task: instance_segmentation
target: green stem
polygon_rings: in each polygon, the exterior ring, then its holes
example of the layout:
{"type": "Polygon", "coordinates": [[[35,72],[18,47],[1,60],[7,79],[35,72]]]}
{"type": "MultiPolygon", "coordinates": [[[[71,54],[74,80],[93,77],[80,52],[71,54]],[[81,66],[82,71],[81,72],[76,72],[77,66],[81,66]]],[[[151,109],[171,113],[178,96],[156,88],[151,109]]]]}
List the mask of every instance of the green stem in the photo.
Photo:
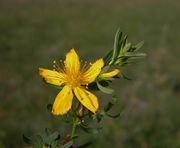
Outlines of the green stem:
{"type": "Polygon", "coordinates": [[[73,139],[76,135],[76,130],[78,123],[78,121],[76,117],[74,117],[73,120],[73,125],[71,135],[71,139],[73,139]]]}

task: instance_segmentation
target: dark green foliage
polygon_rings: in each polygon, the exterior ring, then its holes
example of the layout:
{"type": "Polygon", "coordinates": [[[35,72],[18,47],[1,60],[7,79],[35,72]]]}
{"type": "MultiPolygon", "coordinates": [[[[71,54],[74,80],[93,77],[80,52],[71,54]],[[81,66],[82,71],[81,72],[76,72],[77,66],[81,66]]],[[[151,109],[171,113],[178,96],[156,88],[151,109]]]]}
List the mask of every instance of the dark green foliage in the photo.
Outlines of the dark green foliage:
{"type": "MultiPolygon", "coordinates": [[[[91,90],[98,91],[99,89],[99,88],[96,82],[92,82],[94,83],[90,83],[88,86],[89,89],[91,90]]],[[[101,80],[97,83],[100,83],[98,84],[104,87],[108,87],[109,85],[108,81],[109,82],[110,81],[101,80]]]]}
{"type": "Polygon", "coordinates": [[[104,107],[104,111],[107,112],[110,110],[111,110],[112,107],[117,103],[117,99],[119,99],[115,96],[112,96],[111,100],[110,100],[106,106],[104,107]]]}
{"type": "Polygon", "coordinates": [[[71,141],[61,146],[60,148],[70,148],[73,144],[73,142],[71,141]]]}
{"type": "Polygon", "coordinates": [[[98,82],[96,82],[99,89],[100,90],[104,93],[109,94],[113,94],[114,92],[114,90],[103,86],[97,81],[98,82]]]}
{"type": "Polygon", "coordinates": [[[127,39],[127,35],[123,36],[123,33],[122,33],[119,28],[116,33],[114,41],[114,45],[113,49],[106,54],[103,59],[104,59],[106,65],[112,65],[117,66],[115,65],[121,66],[133,62],[133,60],[141,58],[147,55],[145,53],[141,53],[137,52],[143,45],[144,43],[143,41],[138,43],[137,45],[132,45],[127,39]]]}
{"type": "Polygon", "coordinates": [[[82,124],[80,127],[84,130],[82,131],[84,131],[89,134],[94,134],[92,135],[97,134],[101,131],[99,130],[102,130],[102,127],[96,127],[98,128],[92,127],[93,128],[87,127],[87,126],[82,124]]]}
{"type": "Polygon", "coordinates": [[[32,146],[34,148],[47,148],[45,147],[57,148],[57,147],[59,143],[60,138],[60,134],[57,132],[52,132],[50,129],[46,128],[44,133],[41,135],[36,135],[31,138],[29,138],[24,135],[23,136],[24,141],[28,144],[32,146]]]}

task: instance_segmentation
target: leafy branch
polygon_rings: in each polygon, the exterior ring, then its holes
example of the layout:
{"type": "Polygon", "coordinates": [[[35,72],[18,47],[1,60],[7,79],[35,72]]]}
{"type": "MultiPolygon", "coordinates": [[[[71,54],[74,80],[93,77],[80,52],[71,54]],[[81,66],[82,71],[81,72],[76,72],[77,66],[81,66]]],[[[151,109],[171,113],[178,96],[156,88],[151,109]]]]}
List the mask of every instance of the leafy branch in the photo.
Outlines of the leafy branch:
{"type": "Polygon", "coordinates": [[[123,35],[123,33],[118,29],[115,36],[113,49],[108,52],[103,58],[106,66],[120,66],[131,63],[133,60],[145,57],[147,55],[144,53],[138,52],[141,47],[143,46],[144,42],[142,41],[135,45],[132,45],[132,43],[128,42],[127,37],[127,35],[123,35]]]}

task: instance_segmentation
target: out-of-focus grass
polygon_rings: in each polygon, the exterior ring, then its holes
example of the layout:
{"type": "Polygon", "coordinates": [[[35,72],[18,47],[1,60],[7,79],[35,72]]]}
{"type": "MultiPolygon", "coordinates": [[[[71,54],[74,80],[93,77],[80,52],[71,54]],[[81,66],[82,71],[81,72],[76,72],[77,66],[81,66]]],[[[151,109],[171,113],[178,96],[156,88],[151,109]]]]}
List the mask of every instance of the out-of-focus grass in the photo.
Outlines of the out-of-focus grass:
{"type": "MultiPolygon", "coordinates": [[[[52,102],[58,91],[50,86],[44,84],[38,74],[38,67],[52,67],[52,60],[62,58],[68,50],[72,47],[76,48],[83,59],[88,61],[102,56],[102,54],[112,48],[114,33],[120,25],[123,31],[129,35],[129,40],[135,43],[141,40],[145,41],[144,51],[148,54],[147,58],[123,69],[127,76],[132,78],[133,81],[121,80],[113,84],[120,99],[116,109],[123,112],[121,118],[114,120],[108,120],[104,121],[104,128],[101,133],[97,142],[93,147],[111,147],[142,148],[176,148],[180,147],[180,120],[179,116],[180,112],[180,76],[179,64],[180,52],[179,48],[180,32],[180,13],[179,8],[180,4],[178,0],[170,1],[149,1],[137,0],[124,2],[122,1],[90,1],[86,2],[81,0],[77,1],[73,1],[35,2],[19,1],[1,2],[0,9],[0,86],[0,147],[13,148],[23,147],[22,136],[23,133],[30,134],[41,132],[46,127],[53,127],[54,129],[63,126],[53,118],[45,111],[47,102],[52,102]]],[[[60,132],[64,132],[64,128],[59,128],[60,132]]],[[[99,96],[101,102],[103,98],[99,96]]]]}

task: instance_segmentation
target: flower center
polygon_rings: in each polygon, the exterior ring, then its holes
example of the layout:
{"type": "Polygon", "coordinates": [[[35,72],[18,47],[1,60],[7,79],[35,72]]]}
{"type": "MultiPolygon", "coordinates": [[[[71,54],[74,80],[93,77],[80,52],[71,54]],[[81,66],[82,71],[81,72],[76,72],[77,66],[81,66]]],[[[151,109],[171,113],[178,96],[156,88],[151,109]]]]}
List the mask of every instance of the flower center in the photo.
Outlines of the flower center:
{"type": "Polygon", "coordinates": [[[80,73],[78,74],[74,74],[68,73],[70,74],[66,73],[67,75],[67,84],[73,87],[75,87],[80,86],[80,82],[81,74],[80,73]]]}
{"type": "MultiPolygon", "coordinates": [[[[60,72],[65,74],[65,84],[70,85],[72,87],[79,87],[81,84],[82,78],[82,74],[90,67],[91,63],[87,64],[89,63],[85,62],[83,63],[81,60],[82,65],[83,65],[79,71],[75,71],[72,69],[66,69],[63,61],[61,60],[59,61],[53,61],[53,67],[55,71],[60,72]]],[[[88,85],[87,83],[86,85],[88,85]]]]}

